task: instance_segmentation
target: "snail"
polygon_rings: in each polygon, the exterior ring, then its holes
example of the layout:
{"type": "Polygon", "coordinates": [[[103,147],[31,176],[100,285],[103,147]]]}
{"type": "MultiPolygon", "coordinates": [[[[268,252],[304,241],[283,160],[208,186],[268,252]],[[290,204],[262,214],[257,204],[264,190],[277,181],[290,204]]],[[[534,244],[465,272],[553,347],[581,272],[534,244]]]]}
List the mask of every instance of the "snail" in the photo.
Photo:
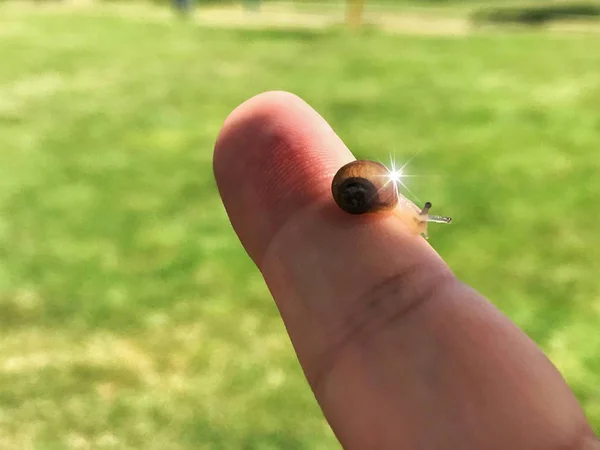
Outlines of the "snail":
{"type": "Polygon", "coordinates": [[[399,215],[414,233],[428,238],[427,227],[428,222],[443,223],[450,223],[452,219],[448,217],[430,215],[429,211],[432,206],[431,202],[426,202],[423,208],[418,207],[399,193],[398,184],[400,174],[389,170],[386,166],[378,162],[366,160],[357,160],[344,165],[335,175],[332,182],[332,192],[335,203],[345,212],[356,215],[372,213],[393,212],[399,215]]]}

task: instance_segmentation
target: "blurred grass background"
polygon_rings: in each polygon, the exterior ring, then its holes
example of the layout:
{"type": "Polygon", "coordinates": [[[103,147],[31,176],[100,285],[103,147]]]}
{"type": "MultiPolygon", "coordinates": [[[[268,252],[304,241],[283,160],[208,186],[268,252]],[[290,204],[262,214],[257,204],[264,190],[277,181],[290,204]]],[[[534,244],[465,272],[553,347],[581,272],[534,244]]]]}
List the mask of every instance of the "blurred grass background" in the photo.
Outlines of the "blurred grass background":
{"type": "MultiPolygon", "coordinates": [[[[194,20],[178,21],[163,5],[40,5],[6,2],[0,5],[0,446],[3,450],[114,449],[339,449],[312,396],[262,279],[241,248],[222,207],[212,176],[212,147],[222,121],[235,106],[260,91],[282,88],[299,94],[323,114],[358,157],[388,160],[391,152],[400,163],[420,151],[408,171],[429,176],[411,179],[410,190],[456,219],[452,227],[431,227],[432,243],[461,278],[487,296],[544,348],[576,393],[596,430],[600,432],[600,313],[598,209],[600,194],[600,53],[593,50],[599,35],[588,32],[464,30],[434,20],[426,36],[405,33],[386,33],[373,27],[354,34],[334,25],[310,27],[300,20],[286,22],[287,27],[221,27],[211,11],[199,9],[194,20]]],[[[423,5],[394,6],[399,32],[423,5]]],[[[453,10],[448,4],[432,6],[431,15],[453,10]]],[[[271,3],[271,12],[297,10],[271,3]]]]}

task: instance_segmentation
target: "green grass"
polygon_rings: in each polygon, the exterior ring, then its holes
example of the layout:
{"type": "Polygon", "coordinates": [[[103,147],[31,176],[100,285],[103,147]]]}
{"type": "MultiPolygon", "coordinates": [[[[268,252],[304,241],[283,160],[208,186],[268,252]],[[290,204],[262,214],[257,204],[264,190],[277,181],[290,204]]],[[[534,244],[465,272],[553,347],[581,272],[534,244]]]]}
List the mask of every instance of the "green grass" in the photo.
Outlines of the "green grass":
{"type": "Polygon", "coordinates": [[[78,12],[51,13],[27,7],[7,7],[0,15],[0,417],[0,445],[4,450],[111,449],[339,449],[305,382],[268,291],[231,230],[214,184],[211,166],[213,142],[226,115],[239,103],[262,90],[287,89],[304,97],[325,116],[357,156],[386,160],[392,151],[401,162],[421,150],[409,170],[428,175],[409,185],[420,199],[432,200],[437,212],[454,216],[455,225],[432,228],[432,242],[460,277],[491,299],[546,350],[582,401],[593,425],[600,431],[600,260],[599,210],[600,186],[600,53],[591,51],[597,36],[534,34],[483,34],[460,38],[393,37],[371,32],[358,37],[339,32],[249,31],[205,29],[177,22],[154,22],[78,12]]]}

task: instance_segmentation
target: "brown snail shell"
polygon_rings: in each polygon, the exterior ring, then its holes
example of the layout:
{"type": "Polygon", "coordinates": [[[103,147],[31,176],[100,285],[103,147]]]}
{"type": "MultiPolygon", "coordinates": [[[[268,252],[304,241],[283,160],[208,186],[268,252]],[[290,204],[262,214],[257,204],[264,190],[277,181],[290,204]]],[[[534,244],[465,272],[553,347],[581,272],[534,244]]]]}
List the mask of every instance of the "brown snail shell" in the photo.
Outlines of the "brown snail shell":
{"type": "Polygon", "coordinates": [[[390,210],[396,207],[398,203],[398,196],[395,183],[390,182],[388,167],[375,161],[357,160],[344,165],[334,176],[332,184],[332,194],[337,205],[346,212],[352,214],[361,214],[378,212],[390,210]]]}

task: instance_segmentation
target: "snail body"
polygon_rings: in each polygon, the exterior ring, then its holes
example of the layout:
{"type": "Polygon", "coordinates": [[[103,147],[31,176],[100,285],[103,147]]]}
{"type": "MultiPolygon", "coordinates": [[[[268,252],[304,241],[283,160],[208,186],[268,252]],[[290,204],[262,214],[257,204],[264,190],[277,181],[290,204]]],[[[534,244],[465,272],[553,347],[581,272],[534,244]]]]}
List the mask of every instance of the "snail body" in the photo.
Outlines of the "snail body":
{"type": "Polygon", "coordinates": [[[344,211],[350,214],[356,215],[389,212],[393,212],[398,215],[415,234],[421,234],[427,237],[427,226],[428,222],[451,223],[451,218],[430,215],[429,211],[432,206],[430,202],[425,203],[424,207],[420,208],[399,193],[398,186],[398,175],[391,171],[384,165],[378,162],[365,160],[357,160],[342,166],[335,175],[332,182],[332,192],[335,203],[344,211]]]}

